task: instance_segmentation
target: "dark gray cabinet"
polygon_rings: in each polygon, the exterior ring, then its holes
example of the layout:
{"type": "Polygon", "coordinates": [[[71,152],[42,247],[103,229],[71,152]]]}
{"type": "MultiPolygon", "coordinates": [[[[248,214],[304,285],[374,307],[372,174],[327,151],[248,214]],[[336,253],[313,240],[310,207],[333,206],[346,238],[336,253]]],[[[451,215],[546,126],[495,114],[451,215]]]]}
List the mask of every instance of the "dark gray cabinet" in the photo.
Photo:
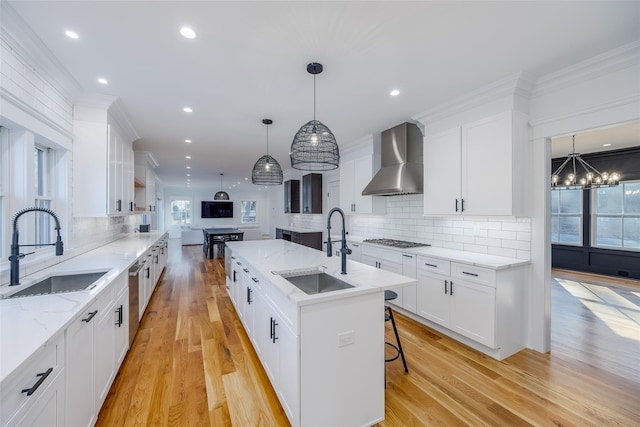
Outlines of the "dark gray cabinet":
{"type": "Polygon", "coordinates": [[[287,180],[284,184],[284,213],[300,213],[300,180],[287,180]]]}
{"type": "Polygon", "coordinates": [[[289,241],[318,250],[322,250],[322,232],[302,232],[294,231],[286,229],[276,228],[276,239],[281,239],[289,241]]]}
{"type": "Polygon", "coordinates": [[[303,176],[303,206],[302,213],[311,214],[320,214],[323,212],[322,207],[322,174],[312,173],[303,176]]]}

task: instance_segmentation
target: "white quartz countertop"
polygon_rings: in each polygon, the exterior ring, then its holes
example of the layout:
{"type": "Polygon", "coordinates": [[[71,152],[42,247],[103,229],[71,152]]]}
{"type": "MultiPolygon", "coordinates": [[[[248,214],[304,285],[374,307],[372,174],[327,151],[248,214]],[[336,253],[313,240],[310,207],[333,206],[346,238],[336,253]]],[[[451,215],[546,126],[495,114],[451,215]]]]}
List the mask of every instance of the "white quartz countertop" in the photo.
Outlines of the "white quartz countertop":
{"type": "Polygon", "coordinates": [[[91,289],[81,291],[47,295],[0,299],[0,383],[22,364],[26,363],[37,350],[59,335],[103,291],[110,282],[132,266],[134,262],[159,240],[164,234],[159,232],[133,234],[25,277],[20,277],[21,285],[16,287],[0,286],[0,295],[11,294],[42,278],[60,274],[108,271],[105,275],[98,280],[91,289]]]}
{"type": "Polygon", "coordinates": [[[530,260],[520,259],[500,256],[471,252],[452,249],[430,246],[411,248],[399,248],[376,244],[363,242],[367,238],[361,236],[347,235],[347,241],[400,252],[410,254],[420,255],[443,259],[497,270],[530,264],[530,260]]]}
{"type": "Polygon", "coordinates": [[[361,263],[347,260],[347,275],[341,275],[341,257],[327,257],[326,253],[283,240],[262,240],[264,241],[232,242],[226,242],[234,257],[243,259],[255,269],[261,275],[299,306],[323,302],[405,286],[417,283],[415,279],[371,267],[361,263]],[[346,289],[310,295],[300,290],[279,274],[273,274],[310,269],[318,269],[355,287],[346,289]]]}
{"type": "Polygon", "coordinates": [[[324,231],[321,229],[315,229],[298,227],[288,226],[279,226],[275,228],[287,231],[302,233],[315,233],[319,232],[321,233],[324,231]]]}

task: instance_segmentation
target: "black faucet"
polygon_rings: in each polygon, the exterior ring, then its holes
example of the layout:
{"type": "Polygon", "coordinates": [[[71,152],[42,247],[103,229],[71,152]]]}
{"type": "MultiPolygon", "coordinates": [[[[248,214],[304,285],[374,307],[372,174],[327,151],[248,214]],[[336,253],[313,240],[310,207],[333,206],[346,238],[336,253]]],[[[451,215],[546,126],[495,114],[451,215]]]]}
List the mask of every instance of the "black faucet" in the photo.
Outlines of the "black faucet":
{"type": "Polygon", "coordinates": [[[346,234],[345,219],[344,212],[338,207],[331,209],[328,215],[327,226],[328,239],[327,240],[327,256],[332,257],[331,225],[331,217],[334,212],[340,213],[342,220],[342,243],[340,251],[341,253],[341,274],[345,275],[347,274],[346,267],[346,256],[352,253],[351,249],[347,248],[346,238],[346,234]]]}
{"type": "Polygon", "coordinates": [[[57,233],[57,239],[55,243],[21,245],[24,246],[51,246],[55,245],[56,249],[56,256],[60,256],[63,255],[63,244],[60,233],[60,223],[58,217],[52,210],[39,207],[31,207],[18,211],[13,218],[13,229],[11,249],[11,254],[8,259],[10,260],[10,282],[9,286],[14,286],[19,285],[19,260],[34,252],[23,254],[20,253],[19,236],[17,225],[18,218],[28,212],[36,211],[46,213],[50,215],[54,218],[56,225],[55,229],[57,233]]]}

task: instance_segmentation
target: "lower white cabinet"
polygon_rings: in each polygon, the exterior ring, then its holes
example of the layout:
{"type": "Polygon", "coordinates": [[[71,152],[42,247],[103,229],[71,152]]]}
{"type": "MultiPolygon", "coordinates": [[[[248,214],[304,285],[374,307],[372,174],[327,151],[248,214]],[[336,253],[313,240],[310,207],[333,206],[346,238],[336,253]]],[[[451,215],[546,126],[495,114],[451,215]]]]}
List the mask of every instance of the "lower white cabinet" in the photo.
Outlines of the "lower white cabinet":
{"type": "Polygon", "coordinates": [[[128,273],[126,270],[112,282],[102,293],[66,330],[66,372],[66,388],[65,393],[66,419],[65,424],[71,426],[90,426],[94,424],[102,404],[114,379],[128,345],[128,319],[126,308],[128,301],[128,273]]]}
{"type": "Polygon", "coordinates": [[[477,343],[493,351],[484,351],[500,360],[524,348],[522,340],[524,333],[523,311],[524,303],[524,267],[514,267],[495,270],[447,260],[418,256],[417,312],[419,316],[471,340],[468,344],[473,346],[477,343]]]}
{"type": "Polygon", "coordinates": [[[60,334],[38,352],[29,363],[6,378],[0,386],[0,425],[5,426],[65,426],[64,392],[65,388],[64,334],[60,334]]]}

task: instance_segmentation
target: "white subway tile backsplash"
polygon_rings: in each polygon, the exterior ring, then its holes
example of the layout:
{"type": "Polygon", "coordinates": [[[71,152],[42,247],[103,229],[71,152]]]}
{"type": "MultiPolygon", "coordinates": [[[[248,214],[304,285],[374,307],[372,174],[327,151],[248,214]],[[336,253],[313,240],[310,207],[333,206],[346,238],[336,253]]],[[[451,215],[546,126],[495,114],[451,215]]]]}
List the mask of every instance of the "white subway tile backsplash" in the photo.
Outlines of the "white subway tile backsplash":
{"type": "Polygon", "coordinates": [[[407,195],[386,198],[387,208],[386,215],[357,215],[349,216],[349,233],[370,238],[386,238],[428,243],[434,246],[525,259],[530,259],[531,223],[530,218],[497,217],[441,217],[423,216],[423,195],[407,195]]]}

